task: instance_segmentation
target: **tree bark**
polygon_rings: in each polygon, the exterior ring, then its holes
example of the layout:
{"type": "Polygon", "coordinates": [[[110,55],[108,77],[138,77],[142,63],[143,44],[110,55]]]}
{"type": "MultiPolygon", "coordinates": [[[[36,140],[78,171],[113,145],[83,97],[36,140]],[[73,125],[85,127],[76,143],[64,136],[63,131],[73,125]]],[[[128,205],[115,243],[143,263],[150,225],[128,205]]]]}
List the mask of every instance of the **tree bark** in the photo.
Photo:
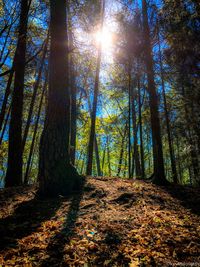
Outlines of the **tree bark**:
{"type": "Polygon", "coordinates": [[[7,187],[12,186],[16,186],[22,184],[22,123],[23,101],[24,83],[25,65],[26,61],[25,60],[26,49],[27,29],[28,20],[29,2],[28,0],[21,0],[21,8],[19,28],[19,34],[16,51],[15,60],[15,73],[14,86],[12,98],[11,109],[11,116],[9,130],[9,139],[8,160],[8,164],[7,171],[5,179],[5,186],[7,187]]]}
{"type": "Polygon", "coordinates": [[[143,130],[142,113],[142,108],[141,93],[140,78],[138,76],[138,95],[139,111],[139,121],[140,137],[140,149],[141,165],[141,170],[142,178],[145,178],[145,169],[144,158],[144,154],[143,137],[143,130]]]}
{"type": "Polygon", "coordinates": [[[28,158],[26,168],[24,179],[24,184],[28,184],[29,173],[31,164],[31,161],[34,149],[35,143],[38,127],[40,115],[42,107],[43,100],[44,96],[47,86],[47,76],[43,87],[43,88],[39,105],[39,107],[36,119],[34,130],[33,136],[30,149],[28,158]]]}
{"type": "Polygon", "coordinates": [[[1,131],[5,115],[6,111],[6,107],[7,107],[8,100],[11,90],[11,86],[13,78],[14,72],[14,70],[12,70],[9,74],[8,80],[7,83],[5,92],[3,101],[1,109],[0,118],[0,131],[1,131]]]}
{"type": "Polygon", "coordinates": [[[32,115],[36,98],[38,90],[42,75],[43,67],[44,67],[44,63],[47,51],[48,37],[45,44],[42,56],[41,63],[38,73],[37,79],[34,85],[33,92],[33,94],[31,100],[28,116],[26,124],[22,141],[22,151],[24,151],[24,149],[25,145],[29,130],[31,122],[32,115]]]}
{"type": "Polygon", "coordinates": [[[121,168],[123,159],[124,149],[124,145],[127,132],[127,121],[126,123],[124,133],[123,137],[122,135],[122,140],[120,152],[118,167],[117,176],[120,176],[121,168]]]}
{"type": "MultiPolygon", "coordinates": [[[[75,72],[73,55],[73,51],[74,47],[73,42],[71,27],[71,25],[70,24],[69,31],[69,48],[70,52],[69,59],[69,65],[70,67],[69,71],[70,75],[70,85],[71,105],[71,115],[70,142],[70,156],[71,162],[74,166],[75,164],[76,147],[76,143],[77,119],[77,105],[76,100],[77,102],[76,95],[76,91],[75,72]]],[[[71,22],[68,19],[69,23],[71,22]]]]}
{"type": "Polygon", "coordinates": [[[109,137],[107,134],[106,144],[107,144],[106,148],[107,146],[107,156],[108,170],[109,177],[111,177],[112,173],[111,172],[111,167],[110,156],[109,141],[109,137]]]}
{"type": "Polygon", "coordinates": [[[167,131],[168,142],[170,155],[171,166],[173,179],[174,183],[178,183],[177,173],[175,157],[174,152],[172,139],[170,121],[169,116],[169,112],[168,110],[166,96],[165,89],[164,74],[163,67],[161,50],[160,43],[160,37],[158,32],[158,36],[159,54],[160,73],[160,74],[162,86],[162,92],[164,104],[164,110],[166,123],[167,131]]]}
{"type": "Polygon", "coordinates": [[[0,146],[1,146],[3,139],[5,133],[9,118],[11,110],[11,106],[9,106],[7,114],[5,120],[3,128],[1,133],[0,140],[0,146]]]}
{"type": "Polygon", "coordinates": [[[138,139],[137,134],[138,130],[137,127],[138,129],[136,122],[136,115],[135,100],[133,95],[132,97],[132,114],[133,128],[134,144],[134,156],[133,160],[135,161],[135,168],[136,178],[141,178],[141,169],[139,157],[138,144],[138,139]]]}
{"type": "MultiPolygon", "coordinates": [[[[132,178],[131,167],[131,69],[130,64],[129,63],[128,72],[128,173],[129,179],[132,178]]],[[[132,166],[133,169],[135,167],[133,166],[132,166]]]]}
{"type": "Polygon", "coordinates": [[[96,159],[97,171],[98,176],[102,176],[102,174],[100,162],[99,151],[98,147],[97,138],[95,134],[95,155],[96,159]]]}
{"type": "Polygon", "coordinates": [[[154,177],[153,182],[157,184],[163,185],[168,184],[168,182],[165,177],[163,154],[161,135],[160,122],[158,108],[158,100],[155,83],[154,78],[153,58],[150,38],[150,34],[147,11],[147,4],[146,0],[142,0],[143,25],[144,37],[144,41],[146,60],[145,59],[146,66],[148,85],[148,89],[150,101],[151,123],[152,134],[153,148],[154,173],[154,177]]]}
{"type": "Polygon", "coordinates": [[[51,38],[50,47],[49,83],[48,102],[47,111],[44,128],[42,135],[40,144],[39,167],[39,194],[42,196],[56,196],[60,194],[65,195],[71,193],[75,186],[78,186],[79,181],[79,176],[76,170],[70,163],[69,145],[70,123],[70,105],[68,59],[68,47],[67,28],[66,5],[66,1],[60,0],[50,0],[50,34],[51,38]]]}

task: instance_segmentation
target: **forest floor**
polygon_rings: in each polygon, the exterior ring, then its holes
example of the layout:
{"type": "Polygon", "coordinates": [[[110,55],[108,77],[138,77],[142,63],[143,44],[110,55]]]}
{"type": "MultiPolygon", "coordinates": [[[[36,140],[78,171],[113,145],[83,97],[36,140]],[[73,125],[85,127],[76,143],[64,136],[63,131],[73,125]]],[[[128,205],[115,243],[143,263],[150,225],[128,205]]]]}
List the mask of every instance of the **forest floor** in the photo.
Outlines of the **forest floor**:
{"type": "Polygon", "coordinates": [[[4,189],[0,191],[0,266],[53,266],[82,266],[86,267],[101,266],[131,266],[200,266],[200,190],[189,187],[177,186],[159,187],[146,182],[122,180],[118,178],[98,177],[88,177],[81,193],[75,194],[68,198],[61,197],[54,199],[39,200],[35,196],[36,188],[30,187],[21,187],[13,189],[4,189]]]}

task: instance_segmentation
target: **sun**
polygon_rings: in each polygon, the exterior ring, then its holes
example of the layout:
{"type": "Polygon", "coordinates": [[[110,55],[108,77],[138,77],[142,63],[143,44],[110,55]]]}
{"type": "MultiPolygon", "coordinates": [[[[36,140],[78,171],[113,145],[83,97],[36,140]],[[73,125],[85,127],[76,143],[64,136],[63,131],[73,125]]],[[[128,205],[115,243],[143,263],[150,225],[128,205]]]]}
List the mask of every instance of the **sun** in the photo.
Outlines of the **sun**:
{"type": "Polygon", "coordinates": [[[97,45],[101,44],[103,50],[108,49],[110,49],[111,48],[113,43],[113,39],[112,32],[108,29],[104,27],[102,31],[97,31],[94,35],[95,42],[97,45]]]}

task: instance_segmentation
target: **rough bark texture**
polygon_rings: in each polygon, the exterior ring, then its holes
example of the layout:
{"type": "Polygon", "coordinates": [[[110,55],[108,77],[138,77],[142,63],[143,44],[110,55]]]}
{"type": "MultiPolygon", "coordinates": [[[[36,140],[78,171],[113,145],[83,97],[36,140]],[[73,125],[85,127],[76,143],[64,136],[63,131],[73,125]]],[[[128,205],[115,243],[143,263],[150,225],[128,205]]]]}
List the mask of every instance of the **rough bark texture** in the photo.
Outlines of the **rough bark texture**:
{"type": "Polygon", "coordinates": [[[19,34],[15,58],[15,75],[13,93],[12,97],[11,110],[11,115],[9,131],[9,141],[8,160],[8,164],[7,171],[5,179],[5,187],[12,186],[16,186],[22,184],[22,123],[23,101],[24,82],[25,64],[26,43],[28,16],[29,4],[28,0],[21,0],[21,10],[19,28],[19,34]]]}
{"type": "Polygon", "coordinates": [[[68,58],[66,14],[66,2],[62,0],[56,0],[58,1],[50,0],[50,7],[51,16],[50,29],[51,40],[50,53],[49,82],[48,104],[44,130],[41,139],[40,149],[39,170],[40,195],[45,196],[54,196],[60,194],[66,195],[70,193],[78,182],[79,177],[75,168],[70,164],[69,147],[70,114],[70,101],[68,83],[68,58]]]}
{"type": "Polygon", "coordinates": [[[157,95],[154,78],[154,74],[153,61],[152,51],[150,39],[150,33],[148,21],[147,9],[147,5],[146,0],[142,0],[143,22],[143,26],[145,46],[146,56],[146,67],[148,83],[148,88],[150,101],[151,123],[152,134],[153,148],[154,173],[154,183],[163,185],[168,183],[165,177],[164,165],[162,145],[161,135],[160,122],[158,108],[158,100],[157,95]]]}

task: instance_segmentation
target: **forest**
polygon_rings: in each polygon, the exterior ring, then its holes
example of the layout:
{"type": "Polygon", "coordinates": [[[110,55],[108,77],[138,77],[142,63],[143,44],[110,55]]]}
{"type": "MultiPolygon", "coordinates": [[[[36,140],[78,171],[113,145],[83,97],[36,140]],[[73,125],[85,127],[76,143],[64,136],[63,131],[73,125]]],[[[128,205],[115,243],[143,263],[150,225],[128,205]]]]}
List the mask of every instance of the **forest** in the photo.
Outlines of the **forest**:
{"type": "Polygon", "coordinates": [[[14,0],[0,0],[0,266],[81,266],[85,267],[106,266],[116,267],[153,266],[200,266],[200,226],[199,221],[200,207],[200,0],[14,0]]]}

